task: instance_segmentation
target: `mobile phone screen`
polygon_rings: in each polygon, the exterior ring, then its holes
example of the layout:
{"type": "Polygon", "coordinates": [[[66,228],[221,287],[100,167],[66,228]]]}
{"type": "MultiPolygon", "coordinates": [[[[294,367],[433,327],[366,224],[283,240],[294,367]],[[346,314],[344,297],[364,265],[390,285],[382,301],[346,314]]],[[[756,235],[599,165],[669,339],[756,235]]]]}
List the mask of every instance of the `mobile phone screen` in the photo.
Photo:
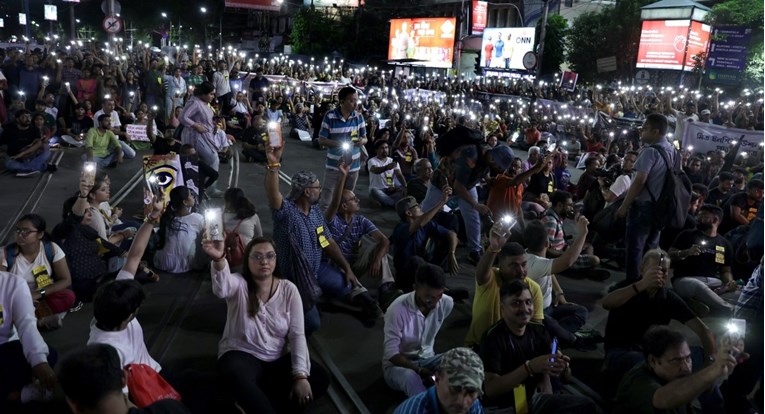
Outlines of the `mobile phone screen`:
{"type": "Polygon", "coordinates": [[[551,353],[552,357],[551,356],[550,361],[551,363],[555,361],[555,357],[557,352],[558,345],[558,341],[556,336],[555,338],[554,336],[552,344],[552,349],[551,353]]]}

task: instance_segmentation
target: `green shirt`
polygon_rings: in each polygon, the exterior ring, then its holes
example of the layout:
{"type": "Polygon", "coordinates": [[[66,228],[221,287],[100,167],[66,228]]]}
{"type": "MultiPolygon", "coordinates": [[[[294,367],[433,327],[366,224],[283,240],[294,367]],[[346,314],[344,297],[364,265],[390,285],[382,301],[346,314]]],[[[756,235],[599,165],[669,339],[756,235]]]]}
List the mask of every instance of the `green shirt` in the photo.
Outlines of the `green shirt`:
{"type": "Polygon", "coordinates": [[[105,158],[110,154],[110,147],[115,149],[120,147],[119,141],[115,135],[111,130],[107,130],[102,134],[98,128],[91,128],[88,132],[85,139],[85,148],[92,148],[94,157],[105,158]]]}

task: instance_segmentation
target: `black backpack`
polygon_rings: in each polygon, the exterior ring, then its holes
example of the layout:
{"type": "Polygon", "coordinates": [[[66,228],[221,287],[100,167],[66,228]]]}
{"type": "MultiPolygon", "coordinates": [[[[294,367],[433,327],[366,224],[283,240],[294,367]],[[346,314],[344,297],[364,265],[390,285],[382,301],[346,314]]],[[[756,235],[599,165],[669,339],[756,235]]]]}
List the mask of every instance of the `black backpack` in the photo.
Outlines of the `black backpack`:
{"type": "Polygon", "coordinates": [[[671,167],[668,156],[664,148],[657,144],[650,146],[657,150],[664,160],[667,170],[665,174],[664,184],[658,197],[654,196],[648,187],[649,194],[654,203],[653,208],[654,225],[661,229],[666,228],[674,228],[678,229],[683,228],[687,216],[691,198],[691,191],[692,185],[681,165],[681,157],[675,150],[675,161],[671,167]]]}
{"type": "Polygon", "coordinates": [[[480,130],[469,128],[462,125],[458,125],[439,137],[436,141],[436,153],[441,157],[448,157],[458,148],[465,145],[480,145],[484,142],[484,138],[480,130]]]}

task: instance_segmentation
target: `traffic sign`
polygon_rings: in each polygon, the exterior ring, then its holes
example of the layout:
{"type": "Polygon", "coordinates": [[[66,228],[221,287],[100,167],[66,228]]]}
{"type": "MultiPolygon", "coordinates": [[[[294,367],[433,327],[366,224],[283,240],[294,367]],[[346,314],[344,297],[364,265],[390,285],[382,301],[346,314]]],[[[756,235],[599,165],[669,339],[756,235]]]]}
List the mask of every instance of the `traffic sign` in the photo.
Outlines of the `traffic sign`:
{"type": "Polygon", "coordinates": [[[525,54],[524,55],[522,61],[524,67],[528,70],[530,70],[536,67],[537,63],[537,57],[536,53],[530,51],[525,54]]]}
{"type": "Polygon", "coordinates": [[[102,25],[104,30],[109,33],[119,33],[122,29],[122,22],[120,18],[115,16],[107,16],[103,21],[102,25]]]}
{"type": "Polygon", "coordinates": [[[635,76],[635,81],[640,84],[646,84],[649,82],[650,78],[650,74],[647,70],[643,69],[642,69],[638,71],[637,72],[635,76]]]}

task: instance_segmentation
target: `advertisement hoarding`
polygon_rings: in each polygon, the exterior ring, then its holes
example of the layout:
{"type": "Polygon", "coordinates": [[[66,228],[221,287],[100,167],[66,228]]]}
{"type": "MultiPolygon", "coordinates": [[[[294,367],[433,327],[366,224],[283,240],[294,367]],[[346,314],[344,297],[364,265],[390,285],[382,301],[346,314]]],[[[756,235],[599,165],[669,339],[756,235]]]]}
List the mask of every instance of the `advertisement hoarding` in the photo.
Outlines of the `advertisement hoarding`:
{"type": "Polygon", "coordinates": [[[259,10],[274,11],[279,11],[281,8],[281,2],[278,0],[225,0],[225,7],[238,8],[259,10]]]}
{"type": "Polygon", "coordinates": [[[728,26],[730,27],[715,27],[712,32],[713,38],[709,51],[708,56],[707,68],[716,69],[743,71],[746,65],[747,51],[750,40],[752,29],[744,27],[728,26]]]}
{"type": "Polygon", "coordinates": [[[53,5],[44,5],[44,19],[47,20],[53,21],[57,21],[57,6],[53,5]]]}
{"type": "Polygon", "coordinates": [[[388,60],[396,60],[415,65],[440,68],[450,68],[452,64],[456,23],[456,18],[429,18],[395,19],[391,20],[388,56],[388,60]]]}
{"type": "Polygon", "coordinates": [[[515,28],[487,28],[484,30],[481,47],[481,54],[480,58],[481,66],[487,69],[501,69],[499,70],[525,69],[523,63],[523,56],[528,52],[533,51],[535,43],[535,27],[517,27],[515,28]]]}
{"type": "Polygon", "coordinates": [[[471,19],[472,23],[471,28],[471,34],[475,35],[482,34],[486,26],[487,20],[488,2],[486,1],[473,0],[472,5],[472,12],[471,19]]]}
{"type": "Polygon", "coordinates": [[[304,6],[309,7],[334,7],[332,6],[341,7],[359,7],[359,0],[304,0],[304,6]]]}
{"type": "Polygon", "coordinates": [[[711,26],[694,21],[686,20],[659,20],[655,21],[644,21],[643,23],[636,67],[641,68],[683,70],[692,71],[694,66],[693,56],[706,51],[710,37],[711,26]]]}

